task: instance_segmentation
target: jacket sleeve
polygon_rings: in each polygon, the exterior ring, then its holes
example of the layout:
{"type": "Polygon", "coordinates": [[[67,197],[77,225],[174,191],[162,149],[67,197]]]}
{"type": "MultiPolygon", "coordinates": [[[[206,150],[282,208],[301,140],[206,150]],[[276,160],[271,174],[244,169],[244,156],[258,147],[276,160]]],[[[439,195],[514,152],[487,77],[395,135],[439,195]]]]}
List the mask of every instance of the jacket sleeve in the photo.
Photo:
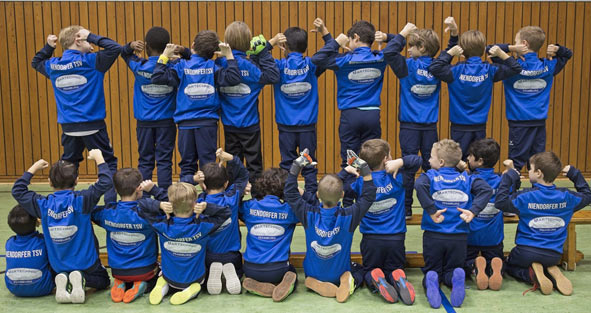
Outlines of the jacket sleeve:
{"type": "Polygon", "coordinates": [[[422,164],[422,159],[420,156],[416,155],[409,155],[402,157],[403,163],[403,165],[401,169],[404,171],[410,172],[414,172],[418,171],[418,170],[422,164]]]}
{"type": "Polygon", "coordinates": [[[32,216],[37,218],[41,218],[40,208],[37,201],[46,197],[40,195],[35,192],[28,189],[28,186],[33,176],[34,175],[26,171],[14,184],[12,188],[12,195],[15,200],[32,216]]]}
{"type": "Polygon", "coordinates": [[[167,190],[154,185],[148,194],[153,196],[155,200],[167,202],[169,201],[168,197],[167,190]]]}
{"type": "Polygon", "coordinates": [[[495,82],[504,80],[520,73],[522,69],[521,65],[514,59],[514,58],[510,57],[502,61],[500,58],[493,58],[493,66],[497,66],[497,70],[494,75],[493,80],[495,82]]]}
{"type": "Polygon", "coordinates": [[[206,209],[202,213],[199,217],[206,222],[213,224],[214,226],[209,233],[210,234],[216,231],[227,219],[231,217],[232,212],[229,206],[221,206],[211,203],[207,203],[206,209]]]}
{"type": "Polygon", "coordinates": [[[168,66],[165,64],[157,63],[154,68],[154,70],[151,79],[151,83],[156,84],[163,85],[167,85],[176,88],[180,85],[180,79],[177,72],[173,66],[168,66]]]}
{"type": "Polygon", "coordinates": [[[267,41],[266,47],[257,55],[251,55],[250,58],[257,66],[261,71],[261,76],[258,83],[264,85],[269,84],[274,84],[280,82],[280,75],[279,70],[275,61],[270,52],[271,45],[267,41]]]}
{"type": "Polygon", "coordinates": [[[336,59],[343,55],[338,52],[340,47],[338,43],[330,34],[328,34],[322,37],[326,44],[312,56],[312,62],[318,67],[317,71],[323,71],[327,69],[338,70],[339,67],[337,66],[336,59]]]}
{"type": "Polygon", "coordinates": [[[214,77],[216,86],[233,86],[239,84],[241,81],[240,70],[239,70],[237,61],[235,60],[226,60],[228,66],[225,68],[220,68],[214,72],[214,77]]]}
{"type": "Polygon", "coordinates": [[[349,208],[352,212],[352,220],[351,225],[349,231],[353,233],[359,224],[360,224],[361,220],[365,215],[375,200],[376,198],[376,188],[374,184],[373,179],[368,181],[363,180],[363,185],[361,195],[355,203],[349,208]]]}
{"type": "Polygon", "coordinates": [[[230,181],[232,181],[236,191],[240,194],[239,198],[243,198],[245,188],[248,183],[249,177],[249,173],[240,160],[236,155],[233,159],[227,163],[227,168],[230,175],[230,181]]]}
{"type": "Polygon", "coordinates": [[[400,53],[404,48],[406,44],[406,40],[401,34],[393,35],[389,34],[387,44],[383,51],[384,58],[386,62],[392,69],[395,74],[398,78],[403,78],[408,76],[408,67],[406,62],[406,58],[402,55],[400,53]]]}
{"type": "Polygon", "coordinates": [[[471,190],[471,194],[473,195],[472,206],[469,210],[476,216],[484,209],[489,202],[493,194],[493,190],[486,181],[480,178],[476,178],[472,181],[471,190]]]}
{"type": "Polygon", "coordinates": [[[98,182],[92,185],[87,189],[81,191],[81,195],[83,196],[84,202],[82,211],[86,214],[92,212],[103,194],[113,187],[112,174],[110,169],[107,163],[103,163],[98,166],[98,182]]]}
{"type": "Polygon", "coordinates": [[[559,74],[562,69],[563,69],[567,62],[572,56],[573,54],[571,50],[563,46],[558,45],[559,49],[556,54],[555,58],[557,61],[554,72],[554,76],[555,75],[559,74]]]}
{"type": "Polygon", "coordinates": [[[49,78],[49,73],[47,73],[46,69],[46,65],[47,61],[51,58],[55,49],[48,44],[44,44],[46,45],[40,50],[34,56],[31,64],[34,69],[46,77],[49,78]]]}
{"type": "Polygon", "coordinates": [[[421,174],[419,178],[415,182],[415,188],[417,195],[417,197],[421,205],[427,214],[430,215],[436,213],[437,209],[433,200],[430,193],[430,182],[428,176],[425,174],[421,174]]]}
{"type": "Polygon", "coordinates": [[[294,213],[304,228],[308,228],[307,219],[307,212],[313,209],[313,206],[305,201],[303,199],[299,192],[298,188],[297,177],[291,174],[288,174],[284,190],[284,195],[288,204],[289,204],[294,213]]]}
{"type": "Polygon", "coordinates": [[[122,58],[131,69],[132,67],[132,63],[130,62],[134,62],[139,63],[143,61],[143,59],[134,54],[134,50],[131,47],[129,42],[128,44],[127,44],[121,48],[121,54],[120,54],[122,58]]]}
{"type": "Polygon", "coordinates": [[[574,184],[576,192],[568,191],[573,195],[581,200],[577,206],[573,209],[575,212],[585,207],[591,203],[591,190],[585,179],[579,170],[572,166],[571,166],[569,172],[568,170],[567,176],[574,184]]]}
{"type": "Polygon", "coordinates": [[[449,84],[454,82],[454,78],[453,75],[451,61],[454,58],[445,51],[442,51],[439,56],[440,57],[435,58],[429,67],[429,71],[434,76],[442,81],[444,81],[449,84]]]}
{"type": "Polygon", "coordinates": [[[92,33],[88,35],[87,41],[100,47],[104,49],[98,52],[97,51],[95,68],[99,71],[105,73],[114,63],[121,52],[121,46],[116,42],[106,37],[103,37],[92,33]]]}
{"type": "Polygon", "coordinates": [[[495,207],[500,210],[507,212],[519,214],[519,210],[513,203],[513,201],[519,194],[516,189],[511,191],[512,187],[516,185],[516,181],[520,180],[520,176],[518,172],[514,170],[509,170],[508,172],[502,175],[501,181],[499,185],[495,199],[495,207]]]}

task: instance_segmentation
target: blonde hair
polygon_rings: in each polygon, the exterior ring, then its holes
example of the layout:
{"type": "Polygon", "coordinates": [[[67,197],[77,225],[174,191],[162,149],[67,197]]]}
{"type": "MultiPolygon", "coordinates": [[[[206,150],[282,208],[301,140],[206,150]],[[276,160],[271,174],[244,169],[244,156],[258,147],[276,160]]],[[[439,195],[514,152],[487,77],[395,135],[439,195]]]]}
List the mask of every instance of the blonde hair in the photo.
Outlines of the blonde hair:
{"type": "Polygon", "coordinates": [[[178,182],[171,185],[168,189],[168,194],[169,200],[172,204],[173,208],[173,212],[176,214],[185,214],[190,213],[193,209],[198,196],[196,188],[192,185],[187,183],[182,182],[178,182]]]}
{"type": "Polygon", "coordinates": [[[428,56],[434,57],[440,48],[440,40],[437,34],[434,30],[430,29],[417,29],[409,34],[408,39],[408,44],[411,46],[415,46],[418,48],[424,48],[428,56]]]}
{"type": "Polygon", "coordinates": [[[340,178],[333,174],[330,174],[325,176],[319,181],[318,186],[318,196],[324,205],[328,207],[335,207],[342,196],[343,190],[343,184],[340,178]]]}
{"type": "Polygon", "coordinates": [[[59,34],[58,39],[64,50],[67,49],[75,42],[77,33],[84,28],[83,27],[78,25],[72,25],[62,29],[59,34]]]}
{"type": "Polygon", "coordinates": [[[467,58],[475,56],[479,57],[483,55],[485,50],[486,43],[486,39],[482,32],[475,30],[470,30],[465,32],[460,36],[459,43],[460,46],[463,50],[463,55],[467,58]]]}
{"type": "Polygon", "coordinates": [[[433,144],[433,148],[436,152],[438,159],[444,160],[445,166],[450,167],[454,167],[458,164],[461,159],[462,155],[462,151],[460,145],[456,142],[450,139],[444,139],[433,144]]]}
{"type": "Polygon", "coordinates": [[[520,39],[528,42],[529,48],[533,51],[537,52],[541,48],[544,43],[545,39],[545,33],[541,27],[535,26],[527,26],[520,29],[517,34],[519,35],[520,39]]]}
{"type": "Polygon", "coordinates": [[[225,31],[224,37],[224,41],[233,49],[245,52],[245,51],[250,50],[250,43],[252,36],[251,31],[247,24],[241,21],[235,21],[228,25],[225,31]]]}

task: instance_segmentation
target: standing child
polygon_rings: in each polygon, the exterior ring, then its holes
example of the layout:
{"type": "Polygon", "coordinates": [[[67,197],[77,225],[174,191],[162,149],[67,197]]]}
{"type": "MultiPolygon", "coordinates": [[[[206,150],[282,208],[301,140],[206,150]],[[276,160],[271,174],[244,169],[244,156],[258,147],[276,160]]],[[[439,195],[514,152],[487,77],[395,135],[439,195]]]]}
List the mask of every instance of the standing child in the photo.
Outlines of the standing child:
{"type": "MultiPolygon", "coordinates": [[[[34,57],[32,63],[33,68],[51,80],[53,86],[57,107],[58,122],[61,126],[63,132],[61,141],[64,151],[61,159],[72,163],[77,167],[83,159],[83,149],[100,149],[113,175],[117,170],[117,159],[114,155],[107,131],[105,122],[106,112],[103,83],[105,74],[119,56],[121,49],[120,45],[108,38],[94,34],[80,26],[70,26],[61,30],[59,34],[59,41],[65,51],[61,57],[51,57],[55,49],[58,38],[54,35],[48,35],[47,43],[34,57]],[[92,54],[93,49],[91,43],[105,49],[92,54]]],[[[105,195],[105,203],[115,202],[117,198],[115,191],[112,187],[105,195]]]]}
{"type": "Polygon", "coordinates": [[[492,194],[492,189],[486,182],[479,178],[469,176],[464,172],[459,172],[456,168],[461,159],[462,153],[459,144],[449,139],[443,139],[433,145],[430,162],[431,170],[424,173],[416,180],[415,186],[419,201],[424,210],[421,226],[423,232],[423,252],[425,264],[422,270],[425,275],[423,282],[429,303],[434,308],[439,308],[441,304],[441,297],[439,291],[440,282],[451,288],[450,302],[455,307],[459,307],[463,303],[465,295],[465,273],[463,269],[466,258],[467,239],[469,231],[468,223],[484,209],[492,194]]]}

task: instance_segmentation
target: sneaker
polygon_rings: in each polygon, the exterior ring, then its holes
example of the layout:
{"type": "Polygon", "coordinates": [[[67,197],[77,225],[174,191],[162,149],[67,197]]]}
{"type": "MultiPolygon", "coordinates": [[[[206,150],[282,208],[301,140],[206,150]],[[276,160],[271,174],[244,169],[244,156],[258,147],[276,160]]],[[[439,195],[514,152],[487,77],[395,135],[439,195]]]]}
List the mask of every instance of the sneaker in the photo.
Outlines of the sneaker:
{"type": "Polygon", "coordinates": [[[503,279],[502,273],[503,261],[501,258],[496,257],[491,260],[491,262],[492,274],[489,279],[489,288],[496,291],[500,290],[502,285],[503,279]]]}
{"type": "Polygon", "coordinates": [[[70,297],[70,293],[66,289],[68,285],[68,276],[64,273],[59,273],[55,278],[56,291],[55,298],[57,303],[71,303],[70,297]]]}
{"type": "Polygon", "coordinates": [[[393,286],[388,283],[383,272],[380,268],[376,268],[370,272],[372,283],[375,288],[380,294],[387,302],[394,303],[398,301],[398,295],[396,291],[393,286]]]}
{"type": "Polygon", "coordinates": [[[405,273],[402,269],[398,269],[392,272],[392,277],[395,283],[394,286],[398,294],[401,301],[407,305],[412,305],[415,300],[415,293],[413,285],[406,279],[405,273]]]}
{"type": "Polygon", "coordinates": [[[531,264],[530,277],[534,283],[534,288],[532,291],[536,290],[536,283],[540,290],[541,290],[542,294],[547,295],[551,294],[553,289],[553,285],[551,281],[545,275],[543,266],[539,263],[535,262],[531,264]]]}
{"type": "Polygon", "coordinates": [[[126,291],[123,298],[123,302],[125,303],[129,303],[133,301],[139,297],[143,295],[147,287],[147,282],[143,281],[136,281],[133,283],[133,287],[126,291]]]}
{"type": "Polygon", "coordinates": [[[453,307],[460,307],[464,301],[465,295],[465,271],[461,268],[457,268],[453,270],[452,283],[452,290],[450,296],[450,301],[453,307]]]}
{"type": "Polygon", "coordinates": [[[165,279],[161,276],[157,280],[156,284],[150,293],[149,298],[149,300],[150,304],[155,305],[160,304],[164,296],[168,293],[169,289],[169,286],[165,279]]]}
{"type": "Polygon", "coordinates": [[[306,277],[305,281],[305,285],[307,288],[312,290],[324,297],[336,297],[336,295],[338,287],[332,283],[320,281],[312,277],[306,277]]]}
{"type": "Polygon", "coordinates": [[[268,283],[260,282],[248,277],[246,277],[243,282],[242,285],[244,289],[248,292],[264,297],[272,297],[273,293],[274,290],[276,286],[270,283],[268,283]]]}
{"type": "Polygon", "coordinates": [[[428,271],[425,277],[426,293],[428,301],[431,307],[436,309],[440,307],[442,299],[439,290],[439,281],[438,274],[434,271],[428,271]]]}
{"type": "Polygon", "coordinates": [[[282,301],[293,292],[297,278],[297,274],[293,272],[289,271],[284,274],[282,281],[275,287],[273,291],[272,296],[274,302],[280,302],[282,301]]]}
{"type": "Polygon", "coordinates": [[[479,256],[475,259],[476,273],[476,280],[477,288],[480,290],[484,290],[488,288],[489,286],[489,278],[486,273],[486,269],[487,263],[485,258],[481,256],[479,256]]]}
{"type": "Polygon", "coordinates": [[[340,280],[340,284],[336,292],[336,298],[337,302],[342,303],[346,301],[353,293],[355,289],[354,279],[350,272],[348,271],[347,271],[341,275],[340,280]]]}
{"type": "Polygon", "coordinates": [[[117,303],[123,301],[124,296],[126,291],[125,290],[125,282],[116,278],[115,277],[113,284],[113,285],[110,291],[111,297],[113,302],[117,303]]]}
{"type": "Polygon", "coordinates": [[[555,283],[556,284],[554,284],[557,290],[564,295],[569,296],[572,294],[573,290],[572,284],[563,274],[557,266],[552,266],[547,268],[547,270],[550,275],[553,279],[555,283]]]}
{"type": "Polygon", "coordinates": [[[85,302],[85,280],[81,271],[74,271],[69,274],[69,281],[72,286],[72,290],[70,295],[71,303],[81,304],[85,302]]]}
{"type": "Polygon", "coordinates": [[[176,292],[170,299],[170,303],[174,305],[180,305],[185,303],[194,298],[198,295],[201,290],[201,285],[198,283],[194,283],[190,285],[190,286],[179,292],[176,292]]]}
{"type": "Polygon", "coordinates": [[[229,293],[233,295],[236,295],[241,293],[241,283],[234,266],[232,263],[226,263],[225,265],[224,263],[222,270],[226,283],[226,288],[229,293]]]}
{"type": "Polygon", "coordinates": [[[215,262],[210,265],[209,274],[207,282],[207,290],[209,294],[216,295],[220,294],[222,289],[222,283],[221,276],[222,278],[223,267],[222,263],[215,262]]]}

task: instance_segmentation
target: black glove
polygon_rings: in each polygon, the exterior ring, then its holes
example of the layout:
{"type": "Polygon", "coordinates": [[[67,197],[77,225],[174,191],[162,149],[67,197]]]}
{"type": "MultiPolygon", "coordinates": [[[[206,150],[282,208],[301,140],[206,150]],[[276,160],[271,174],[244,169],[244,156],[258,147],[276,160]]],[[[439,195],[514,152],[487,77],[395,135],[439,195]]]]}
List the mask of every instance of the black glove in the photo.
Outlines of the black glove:
{"type": "Polygon", "coordinates": [[[302,168],[306,167],[307,166],[314,166],[318,163],[316,161],[315,163],[309,154],[309,150],[306,148],[301,152],[299,157],[293,161],[292,165],[290,169],[290,174],[297,176],[298,176],[302,168]]]}
{"type": "Polygon", "coordinates": [[[351,150],[347,150],[347,164],[357,169],[362,177],[366,176],[371,174],[371,170],[367,162],[357,156],[355,152],[351,150]]]}

